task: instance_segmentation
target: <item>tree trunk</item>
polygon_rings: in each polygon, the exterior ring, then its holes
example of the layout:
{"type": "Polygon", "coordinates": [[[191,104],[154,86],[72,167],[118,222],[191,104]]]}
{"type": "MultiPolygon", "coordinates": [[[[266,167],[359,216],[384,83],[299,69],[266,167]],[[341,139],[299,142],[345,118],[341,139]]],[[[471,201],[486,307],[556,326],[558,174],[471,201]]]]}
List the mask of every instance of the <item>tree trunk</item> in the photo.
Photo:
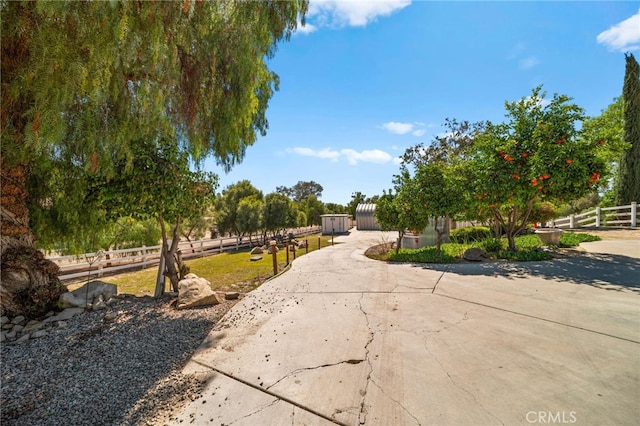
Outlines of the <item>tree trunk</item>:
{"type": "Polygon", "coordinates": [[[22,165],[5,168],[4,161],[0,170],[0,213],[1,245],[0,314],[12,316],[23,315],[29,317],[37,317],[56,307],[60,295],[68,290],[61,284],[57,276],[59,271],[58,266],[45,258],[44,254],[35,248],[33,234],[29,226],[29,213],[27,205],[28,196],[26,167],[22,165]]]}
{"type": "MultiPolygon", "coordinates": [[[[172,238],[170,246],[168,243],[168,239],[163,216],[159,214],[158,219],[160,224],[162,235],[162,255],[165,261],[165,268],[164,275],[169,278],[173,291],[178,293],[178,284],[181,279],[189,273],[188,267],[183,263],[181,253],[178,253],[178,247],[180,240],[180,224],[181,220],[177,219],[175,226],[172,227],[172,238]]],[[[160,294],[164,293],[164,287],[163,290],[160,294]]]]}

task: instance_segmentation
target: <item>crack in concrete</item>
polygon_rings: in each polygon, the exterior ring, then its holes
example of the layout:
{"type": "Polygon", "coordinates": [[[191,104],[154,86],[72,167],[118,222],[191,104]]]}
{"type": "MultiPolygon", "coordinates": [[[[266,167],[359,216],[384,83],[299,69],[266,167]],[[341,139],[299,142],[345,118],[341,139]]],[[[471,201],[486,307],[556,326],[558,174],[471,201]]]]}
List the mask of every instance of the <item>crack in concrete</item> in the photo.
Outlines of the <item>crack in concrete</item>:
{"type": "Polygon", "coordinates": [[[361,401],[359,414],[358,419],[360,425],[364,425],[366,422],[367,411],[365,405],[365,401],[372,375],[373,371],[373,367],[371,361],[369,357],[369,346],[373,341],[375,334],[374,330],[372,330],[368,314],[363,308],[362,304],[362,300],[364,296],[364,292],[358,301],[358,305],[361,312],[364,314],[369,331],[370,335],[368,340],[365,346],[365,359],[369,366],[369,371],[367,375],[366,382],[364,390],[361,390],[361,401]]]}
{"type": "Polygon", "coordinates": [[[432,290],[432,294],[435,293],[437,286],[447,271],[446,268],[445,269],[438,278],[432,290]]]}
{"type": "Polygon", "coordinates": [[[492,413],[485,407],[480,403],[472,392],[465,388],[456,381],[449,373],[441,362],[429,348],[427,340],[425,338],[424,342],[424,346],[427,351],[437,363],[448,378],[451,383],[457,388],[468,394],[473,400],[475,404],[488,414],[495,419],[500,422],[500,424],[504,425],[503,421],[492,413]]]}
{"type": "Polygon", "coordinates": [[[300,409],[315,415],[335,424],[346,426],[345,424],[322,413],[295,401],[283,395],[276,394],[268,389],[259,386],[239,377],[234,375],[235,374],[228,373],[213,366],[197,360],[192,360],[192,362],[207,368],[214,372],[218,373],[244,385],[283,401],[288,403],[300,409]]]}
{"type": "Polygon", "coordinates": [[[250,417],[261,412],[262,411],[274,405],[280,401],[280,400],[276,398],[268,404],[261,407],[249,413],[244,416],[234,420],[230,423],[227,425],[231,425],[238,422],[242,420],[250,417]]]}
{"type": "Polygon", "coordinates": [[[280,382],[295,374],[303,371],[312,370],[328,367],[330,367],[342,364],[350,364],[355,365],[365,361],[364,359],[348,359],[350,360],[341,361],[333,363],[329,363],[317,366],[309,367],[299,368],[288,373],[284,376],[279,379],[264,389],[268,390],[275,386],[280,382]]]}
{"type": "Polygon", "coordinates": [[[372,382],[382,393],[384,395],[389,399],[394,402],[402,408],[409,416],[415,420],[418,426],[422,426],[418,418],[411,413],[401,402],[393,398],[388,394],[385,391],[376,381],[372,379],[372,382]]]}

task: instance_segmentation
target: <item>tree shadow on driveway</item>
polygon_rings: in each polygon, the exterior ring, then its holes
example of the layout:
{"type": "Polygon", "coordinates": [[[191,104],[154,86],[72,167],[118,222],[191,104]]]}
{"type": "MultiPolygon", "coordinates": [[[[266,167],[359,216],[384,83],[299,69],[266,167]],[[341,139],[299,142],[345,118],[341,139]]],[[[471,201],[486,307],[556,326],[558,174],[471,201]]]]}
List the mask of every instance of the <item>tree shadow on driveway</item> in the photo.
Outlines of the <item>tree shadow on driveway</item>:
{"type": "Polygon", "coordinates": [[[506,262],[496,261],[473,263],[420,265],[422,268],[467,276],[500,276],[510,279],[525,278],[533,276],[551,280],[556,280],[589,285],[607,290],[616,291],[630,290],[640,296],[640,260],[630,257],[620,255],[593,253],[587,253],[583,255],[536,262],[506,262]]]}

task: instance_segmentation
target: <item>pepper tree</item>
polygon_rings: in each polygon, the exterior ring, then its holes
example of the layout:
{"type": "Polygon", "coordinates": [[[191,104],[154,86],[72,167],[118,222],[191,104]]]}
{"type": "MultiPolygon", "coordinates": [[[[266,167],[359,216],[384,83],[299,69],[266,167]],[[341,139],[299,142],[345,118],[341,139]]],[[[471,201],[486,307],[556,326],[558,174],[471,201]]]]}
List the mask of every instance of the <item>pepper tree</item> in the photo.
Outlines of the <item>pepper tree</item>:
{"type": "Polygon", "coordinates": [[[267,65],[279,42],[288,39],[307,12],[307,0],[250,2],[227,0],[204,2],[186,0],[182,2],[60,2],[38,1],[25,2],[3,1],[0,5],[2,32],[1,162],[0,169],[2,200],[0,215],[2,233],[0,303],[1,313],[17,315],[38,304],[33,314],[43,313],[52,308],[63,288],[57,278],[57,268],[36,249],[36,230],[46,228],[33,222],[48,217],[52,227],[62,223],[69,231],[104,226],[104,213],[85,203],[87,187],[83,171],[92,170],[109,176],[114,174],[111,160],[113,155],[132,163],[131,144],[154,133],[180,142],[180,148],[197,160],[212,156],[226,171],[242,160],[245,152],[268,127],[266,112],[268,103],[279,83],[278,77],[267,65]]]}

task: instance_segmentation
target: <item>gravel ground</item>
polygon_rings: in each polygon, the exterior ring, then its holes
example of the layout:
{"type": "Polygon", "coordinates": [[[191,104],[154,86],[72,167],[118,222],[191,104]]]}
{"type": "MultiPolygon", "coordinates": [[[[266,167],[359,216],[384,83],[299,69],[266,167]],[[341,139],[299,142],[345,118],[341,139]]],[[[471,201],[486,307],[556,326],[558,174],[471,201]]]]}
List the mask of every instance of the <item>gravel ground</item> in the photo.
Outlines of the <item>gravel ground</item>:
{"type": "Polygon", "coordinates": [[[114,320],[104,320],[105,311],[87,312],[68,320],[68,328],[55,331],[47,336],[18,344],[3,344],[1,348],[1,370],[0,421],[1,425],[144,425],[161,423],[180,402],[198,395],[202,385],[195,377],[181,374],[182,368],[216,323],[236,301],[228,301],[212,307],[177,311],[171,306],[175,299],[163,298],[156,300],[149,297],[138,298],[128,295],[108,309],[118,314],[114,320]]]}

